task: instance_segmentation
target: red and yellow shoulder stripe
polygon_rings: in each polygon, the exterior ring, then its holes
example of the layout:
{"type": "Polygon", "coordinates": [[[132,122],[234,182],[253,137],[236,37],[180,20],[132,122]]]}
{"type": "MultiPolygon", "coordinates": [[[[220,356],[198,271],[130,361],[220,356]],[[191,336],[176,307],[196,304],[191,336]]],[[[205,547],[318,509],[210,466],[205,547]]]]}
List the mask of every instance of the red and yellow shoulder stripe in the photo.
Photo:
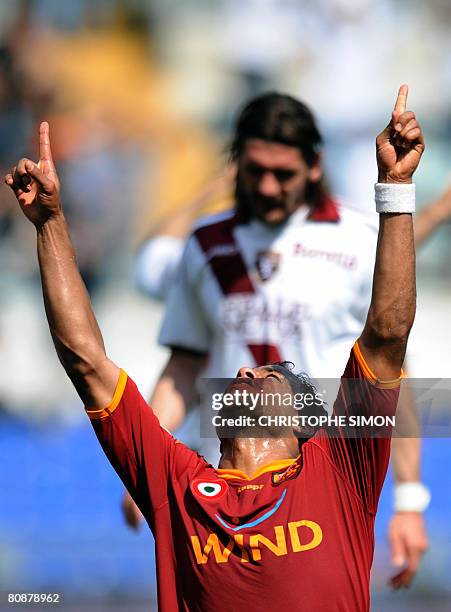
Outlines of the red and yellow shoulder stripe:
{"type": "Polygon", "coordinates": [[[118,381],[112,400],[109,405],[104,408],[86,408],[86,412],[89,418],[93,420],[102,419],[107,417],[112,414],[119,404],[122,398],[124,392],[128,377],[124,370],[120,369],[120,372],[118,381]]]}
{"type": "Polygon", "coordinates": [[[353,351],[356,359],[363,373],[365,378],[372,384],[380,388],[384,388],[386,389],[398,387],[404,375],[402,369],[400,376],[396,379],[384,381],[379,379],[373,372],[368,365],[365,360],[363,356],[359,346],[358,341],[356,341],[353,347],[353,351]]]}

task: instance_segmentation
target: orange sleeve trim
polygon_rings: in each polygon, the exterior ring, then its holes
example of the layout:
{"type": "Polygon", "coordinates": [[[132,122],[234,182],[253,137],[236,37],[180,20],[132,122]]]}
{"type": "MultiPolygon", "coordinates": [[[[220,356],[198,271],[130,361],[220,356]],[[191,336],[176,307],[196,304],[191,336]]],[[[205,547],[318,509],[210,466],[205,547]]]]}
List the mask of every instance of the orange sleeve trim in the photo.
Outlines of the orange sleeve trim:
{"type": "Polygon", "coordinates": [[[401,371],[400,377],[392,380],[384,381],[377,378],[366,362],[362,354],[357,340],[353,347],[353,351],[357,361],[363,373],[365,378],[372,384],[380,388],[393,388],[398,387],[404,375],[403,369],[401,371]]]}
{"type": "Polygon", "coordinates": [[[107,417],[111,415],[117,407],[122,398],[124,392],[128,377],[124,370],[120,369],[119,379],[111,402],[107,407],[99,409],[93,408],[86,408],[86,412],[89,418],[93,420],[102,419],[107,417]]]}

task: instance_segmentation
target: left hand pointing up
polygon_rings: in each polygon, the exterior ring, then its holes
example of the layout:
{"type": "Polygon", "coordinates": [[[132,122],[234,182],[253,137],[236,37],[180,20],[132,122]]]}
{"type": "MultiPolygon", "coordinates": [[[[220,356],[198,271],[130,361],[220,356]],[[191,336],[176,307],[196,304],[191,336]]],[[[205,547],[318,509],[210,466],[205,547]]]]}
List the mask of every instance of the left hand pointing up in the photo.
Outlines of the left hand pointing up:
{"type": "Polygon", "coordinates": [[[425,147],[421,128],[412,111],[406,111],[406,107],[408,92],[408,86],[404,84],[400,87],[390,123],[377,137],[376,141],[377,161],[379,173],[378,181],[384,183],[411,183],[413,174],[417,167],[425,147]]]}

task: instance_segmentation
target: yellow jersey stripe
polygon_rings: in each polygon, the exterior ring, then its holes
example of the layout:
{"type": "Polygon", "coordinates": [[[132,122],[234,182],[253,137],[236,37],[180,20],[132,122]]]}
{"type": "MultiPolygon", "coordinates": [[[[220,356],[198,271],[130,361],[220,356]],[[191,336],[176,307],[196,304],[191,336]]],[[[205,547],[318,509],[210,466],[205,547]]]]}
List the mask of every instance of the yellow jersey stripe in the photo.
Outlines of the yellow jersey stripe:
{"type": "Polygon", "coordinates": [[[247,475],[245,472],[239,469],[227,469],[229,468],[222,469],[220,468],[216,469],[217,474],[225,479],[233,479],[252,480],[267,472],[278,471],[290,466],[297,459],[288,459],[284,460],[280,460],[271,462],[260,467],[256,471],[252,476],[247,475]]]}
{"type": "Polygon", "coordinates": [[[404,376],[402,369],[401,372],[400,377],[392,380],[384,381],[377,378],[366,362],[362,354],[357,340],[353,347],[354,354],[359,365],[366,379],[372,384],[380,388],[394,388],[399,386],[400,382],[404,376]]]}
{"type": "Polygon", "coordinates": [[[98,409],[94,408],[86,408],[86,412],[89,418],[94,420],[99,419],[105,418],[111,415],[117,407],[122,398],[124,392],[128,377],[124,370],[120,369],[119,379],[111,402],[107,407],[98,409]]]}

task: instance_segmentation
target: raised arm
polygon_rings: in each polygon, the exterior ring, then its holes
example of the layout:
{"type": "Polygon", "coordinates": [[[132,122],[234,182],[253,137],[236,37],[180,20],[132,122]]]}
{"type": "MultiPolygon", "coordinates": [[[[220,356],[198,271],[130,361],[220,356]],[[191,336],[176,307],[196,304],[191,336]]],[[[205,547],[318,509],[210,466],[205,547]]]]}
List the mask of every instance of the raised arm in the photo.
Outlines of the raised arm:
{"type": "Polygon", "coordinates": [[[119,369],[106,356],[101,334],[91,306],[88,294],[80,275],[60,201],[59,182],[51,154],[48,123],[43,122],[40,127],[39,160],[37,164],[28,159],[21,159],[5,178],[5,183],[11,187],[24,214],[35,227],[37,234],[37,250],[45,308],[50,330],[59,359],[85,405],[89,407],[103,407],[109,404],[113,396],[119,375],[119,369]]]}
{"type": "Polygon", "coordinates": [[[359,342],[361,350],[369,366],[379,380],[389,380],[398,378],[404,360],[408,337],[414,320],[416,304],[415,265],[415,255],[412,216],[410,212],[413,196],[411,191],[412,175],[417,167],[424,149],[423,135],[413,112],[406,110],[408,85],[401,85],[389,125],[380,133],[376,140],[378,171],[378,183],[387,185],[386,192],[379,195],[386,200],[385,210],[396,211],[381,213],[373,283],[372,297],[366,323],[359,342]]]}

